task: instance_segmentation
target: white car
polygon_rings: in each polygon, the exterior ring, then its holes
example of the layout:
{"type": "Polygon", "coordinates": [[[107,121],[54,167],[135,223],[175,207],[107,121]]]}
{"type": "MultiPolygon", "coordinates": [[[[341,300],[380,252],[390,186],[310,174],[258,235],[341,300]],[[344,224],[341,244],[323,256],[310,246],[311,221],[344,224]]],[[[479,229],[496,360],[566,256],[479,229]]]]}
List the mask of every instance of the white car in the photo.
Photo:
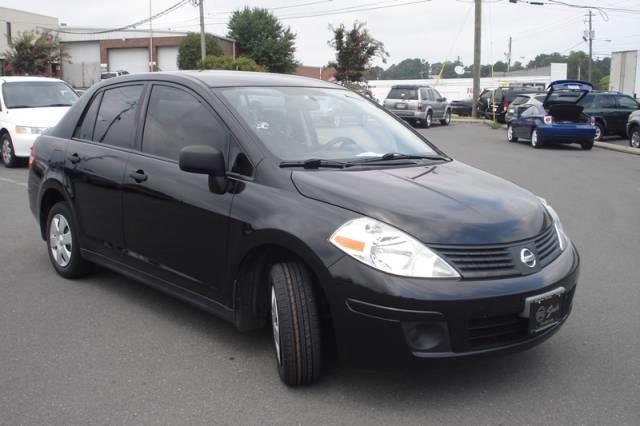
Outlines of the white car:
{"type": "Polygon", "coordinates": [[[14,167],[20,159],[25,159],[29,157],[31,148],[35,139],[49,127],[55,126],[79,96],[68,84],[61,80],[41,77],[0,77],[0,139],[1,161],[7,167],[14,167]]]}

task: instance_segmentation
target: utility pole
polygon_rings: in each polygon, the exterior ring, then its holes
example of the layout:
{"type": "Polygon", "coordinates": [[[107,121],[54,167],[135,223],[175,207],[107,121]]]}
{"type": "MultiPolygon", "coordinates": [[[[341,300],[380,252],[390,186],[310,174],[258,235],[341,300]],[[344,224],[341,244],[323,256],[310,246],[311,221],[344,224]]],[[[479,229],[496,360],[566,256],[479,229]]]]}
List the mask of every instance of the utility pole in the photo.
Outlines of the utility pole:
{"type": "Polygon", "coordinates": [[[204,61],[206,57],[205,33],[204,16],[204,8],[203,4],[204,0],[199,0],[200,25],[201,38],[200,43],[201,41],[201,60],[204,61]]]}
{"type": "Polygon", "coordinates": [[[149,0],[149,18],[150,16],[149,25],[149,68],[150,72],[154,72],[153,59],[153,37],[152,14],[152,0],[149,0]]]}
{"type": "Polygon", "coordinates": [[[592,44],[594,36],[592,28],[592,11],[590,8],[589,13],[589,31],[588,35],[589,47],[589,53],[588,74],[588,81],[592,82],[591,81],[592,77],[592,61],[593,63],[592,54],[592,44]]]}
{"type": "Polygon", "coordinates": [[[513,37],[509,36],[508,48],[507,59],[507,72],[510,72],[511,59],[512,55],[512,38],[513,37]]]}
{"type": "Polygon", "coordinates": [[[481,29],[482,7],[482,0],[475,0],[475,15],[474,48],[473,86],[472,113],[473,118],[477,115],[477,104],[480,92],[481,59],[481,29]]]}

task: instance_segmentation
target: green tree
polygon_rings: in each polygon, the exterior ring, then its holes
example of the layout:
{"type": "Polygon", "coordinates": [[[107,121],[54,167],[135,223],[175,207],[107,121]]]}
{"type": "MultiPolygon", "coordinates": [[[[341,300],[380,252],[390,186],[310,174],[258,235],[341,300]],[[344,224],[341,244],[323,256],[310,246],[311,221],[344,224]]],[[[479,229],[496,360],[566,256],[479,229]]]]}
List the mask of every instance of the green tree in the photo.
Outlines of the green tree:
{"type": "Polygon", "coordinates": [[[5,53],[5,59],[7,64],[6,69],[7,73],[19,75],[49,75],[51,70],[50,65],[59,62],[69,56],[64,51],[57,37],[49,33],[45,33],[38,37],[34,34],[30,32],[20,33],[11,44],[9,48],[5,53]]]}
{"type": "Polygon", "coordinates": [[[609,90],[610,80],[610,76],[608,75],[604,76],[599,80],[599,89],[604,91],[608,91],[609,90]]]}
{"type": "Polygon", "coordinates": [[[423,59],[417,58],[405,59],[397,64],[393,64],[382,73],[382,78],[394,80],[428,78],[430,74],[430,64],[423,59]]]}
{"type": "Polygon", "coordinates": [[[505,62],[501,61],[498,61],[493,65],[493,69],[494,73],[505,72],[507,71],[507,65],[505,62]]]}
{"type": "Polygon", "coordinates": [[[385,63],[389,54],[385,51],[383,43],[375,39],[371,36],[363,23],[355,22],[352,28],[348,29],[342,24],[336,28],[329,26],[333,33],[333,38],[327,43],[336,50],[336,62],[328,65],[335,67],[337,71],[336,79],[340,81],[362,81],[366,71],[371,65],[373,58],[378,57],[385,63]]]}
{"type": "Polygon", "coordinates": [[[539,54],[532,60],[528,63],[527,68],[531,68],[544,67],[550,65],[551,62],[558,63],[567,63],[567,57],[557,52],[549,54],[539,54]]]}
{"type": "Polygon", "coordinates": [[[267,67],[270,72],[287,73],[292,72],[296,69],[297,63],[294,58],[295,50],[295,35],[289,27],[285,28],[272,13],[266,9],[245,7],[241,10],[236,10],[232,15],[228,25],[229,30],[228,36],[236,40],[239,46],[240,53],[254,60],[257,64],[267,67]]]}
{"type": "Polygon", "coordinates": [[[257,64],[253,59],[243,56],[241,56],[234,60],[230,57],[226,56],[220,56],[208,55],[204,61],[197,61],[198,68],[203,69],[237,70],[240,71],[251,71],[264,72],[266,71],[266,67],[257,64]]]}
{"type": "Polygon", "coordinates": [[[523,70],[525,69],[521,61],[516,61],[512,64],[511,69],[511,71],[518,71],[523,70]]]}
{"type": "MultiPolygon", "coordinates": [[[[200,33],[190,32],[182,39],[178,49],[178,68],[184,70],[197,69],[197,65],[201,58],[200,33]]],[[[222,56],[224,54],[223,50],[217,42],[216,38],[212,34],[206,33],[205,36],[205,47],[206,55],[222,56]]]]}

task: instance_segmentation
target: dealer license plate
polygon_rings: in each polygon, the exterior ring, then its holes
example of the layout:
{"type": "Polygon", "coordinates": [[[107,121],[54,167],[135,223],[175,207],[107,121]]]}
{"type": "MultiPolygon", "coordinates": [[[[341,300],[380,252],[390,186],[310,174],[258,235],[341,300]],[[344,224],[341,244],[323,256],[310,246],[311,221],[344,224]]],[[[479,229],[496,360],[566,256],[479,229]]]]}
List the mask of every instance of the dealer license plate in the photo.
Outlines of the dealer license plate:
{"type": "Polygon", "coordinates": [[[565,290],[563,286],[546,293],[529,297],[525,301],[525,309],[522,316],[529,318],[529,333],[535,333],[552,326],[560,321],[563,315],[562,308],[562,297],[565,290]]]}
{"type": "Polygon", "coordinates": [[[407,104],[396,104],[396,109],[407,109],[407,104]]]}

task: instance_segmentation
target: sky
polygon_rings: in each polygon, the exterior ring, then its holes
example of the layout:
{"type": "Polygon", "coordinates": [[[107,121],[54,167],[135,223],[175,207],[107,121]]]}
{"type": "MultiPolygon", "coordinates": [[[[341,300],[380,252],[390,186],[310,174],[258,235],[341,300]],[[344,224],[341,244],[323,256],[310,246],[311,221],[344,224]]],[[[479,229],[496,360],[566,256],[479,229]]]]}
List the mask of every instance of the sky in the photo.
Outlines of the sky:
{"type": "MultiPolygon", "coordinates": [[[[229,12],[243,6],[268,8],[296,33],[296,59],[306,65],[326,65],[336,54],[327,43],[331,36],[330,25],[344,24],[350,27],[356,20],[365,23],[371,35],[382,42],[390,55],[386,64],[375,62],[385,68],[406,58],[422,58],[432,63],[460,58],[465,65],[473,63],[473,0],[213,0],[204,0],[206,31],[220,35],[226,35],[229,12]],[[353,12],[347,9],[357,6],[370,9],[353,12]]],[[[514,5],[507,0],[483,0],[482,63],[491,63],[505,59],[509,36],[513,36],[512,47],[512,62],[519,61],[526,63],[537,54],[555,52],[568,53],[572,50],[588,50],[587,44],[581,40],[586,28],[586,10],[553,5],[537,6],[520,3],[514,5]]],[[[0,0],[0,6],[59,17],[59,22],[72,26],[116,27],[125,25],[149,17],[149,0],[143,0],[21,0],[17,5],[15,0],[0,0]]],[[[640,0],[563,0],[568,3],[635,9],[638,13],[608,11],[605,17],[596,12],[592,18],[595,31],[594,52],[596,57],[603,57],[613,51],[640,49],[640,0]]],[[[182,31],[198,31],[198,7],[188,4],[154,22],[154,28],[182,31]]],[[[154,14],[175,4],[178,0],[150,0],[154,14]]]]}

